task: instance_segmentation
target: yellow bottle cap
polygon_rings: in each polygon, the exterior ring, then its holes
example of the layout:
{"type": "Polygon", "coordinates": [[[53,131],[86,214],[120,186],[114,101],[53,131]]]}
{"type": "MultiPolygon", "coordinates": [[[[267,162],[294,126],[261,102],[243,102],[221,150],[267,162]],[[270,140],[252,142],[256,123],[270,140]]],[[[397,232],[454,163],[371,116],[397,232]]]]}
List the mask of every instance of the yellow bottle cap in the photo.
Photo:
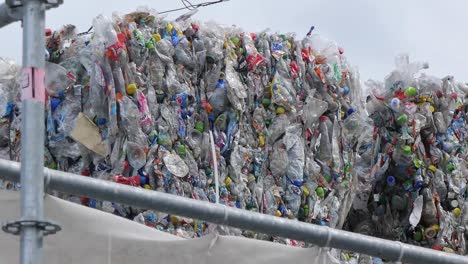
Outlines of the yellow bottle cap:
{"type": "Polygon", "coordinates": [[[433,172],[435,172],[437,168],[433,165],[431,165],[427,168],[433,172]]]}
{"type": "Polygon", "coordinates": [[[443,250],[444,252],[449,253],[454,253],[454,250],[450,248],[446,247],[444,247],[443,250]]]}
{"type": "Polygon", "coordinates": [[[166,28],[167,32],[171,33],[173,29],[173,25],[170,23],[168,23],[166,28]]]}
{"type": "Polygon", "coordinates": [[[435,110],[434,106],[432,105],[430,105],[429,108],[431,112],[434,112],[435,110]]]}
{"type": "Polygon", "coordinates": [[[227,177],[225,180],[225,185],[228,186],[232,183],[232,181],[230,177],[227,177]]]}
{"type": "Polygon", "coordinates": [[[259,146],[262,147],[265,145],[265,137],[262,135],[260,135],[258,139],[259,141],[259,146]]]}
{"type": "Polygon", "coordinates": [[[461,215],[461,211],[460,208],[456,207],[458,208],[453,209],[453,212],[456,217],[459,217],[461,215]]]}
{"type": "Polygon", "coordinates": [[[248,178],[248,182],[252,182],[255,181],[255,176],[252,174],[250,174],[248,178]]]}
{"type": "Polygon", "coordinates": [[[303,195],[304,194],[307,198],[310,194],[310,191],[308,189],[304,184],[301,188],[302,188],[303,195]]]}
{"type": "Polygon", "coordinates": [[[171,218],[171,223],[173,224],[177,224],[179,222],[179,218],[176,216],[172,215],[171,218]]]}
{"type": "Polygon", "coordinates": [[[420,168],[422,165],[422,161],[416,158],[414,158],[413,162],[416,168],[420,168]]]}
{"type": "Polygon", "coordinates": [[[151,190],[152,189],[150,185],[146,184],[142,187],[144,187],[144,189],[151,190]]]}
{"type": "Polygon", "coordinates": [[[278,210],[276,210],[275,215],[275,216],[280,217],[282,216],[282,213],[278,210]]]}
{"type": "Polygon", "coordinates": [[[284,114],[285,113],[285,109],[283,107],[279,107],[277,108],[276,109],[276,114],[284,114]]]}
{"type": "Polygon", "coordinates": [[[161,38],[160,34],[156,33],[157,34],[153,34],[152,36],[155,42],[159,42],[161,39],[161,38]]]}
{"type": "Polygon", "coordinates": [[[132,95],[136,92],[137,88],[136,84],[132,83],[133,84],[128,84],[126,88],[126,90],[127,94],[132,95]]]}

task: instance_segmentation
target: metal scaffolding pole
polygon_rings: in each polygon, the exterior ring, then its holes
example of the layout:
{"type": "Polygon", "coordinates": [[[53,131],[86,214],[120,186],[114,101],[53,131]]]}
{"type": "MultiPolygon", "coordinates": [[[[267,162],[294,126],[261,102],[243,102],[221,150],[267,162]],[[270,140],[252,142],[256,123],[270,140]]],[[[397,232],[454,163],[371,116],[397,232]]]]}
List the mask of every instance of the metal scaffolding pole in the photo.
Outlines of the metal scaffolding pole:
{"type": "Polygon", "coordinates": [[[12,11],[9,6],[8,6],[5,4],[1,4],[0,7],[0,28],[1,28],[18,20],[19,19],[12,15],[12,11]]]}
{"type": "MultiPolygon", "coordinates": [[[[100,200],[111,201],[141,208],[150,209],[176,215],[198,219],[221,225],[225,225],[268,234],[276,236],[285,237],[307,242],[323,247],[332,247],[384,258],[384,259],[411,263],[464,264],[468,263],[468,258],[457,255],[401,243],[330,228],[286,219],[225,206],[186,198],[159,192],[124,185],[44,168],[46,188],[69,194],[91,197],[100,200]]],[[[12,181],[18,181],[20,163],[0,159],[0,177],[12,181]]]]}
{"type": "Polygon", "coordinates": [[[43,257],[42,250],[43,244],[43,236],[42,231],[37,224],[43,221],[43,206],[44,184],[43,168],[44,160],[44,127],[45,79],[45,57],[44,53],[45,39],[44,31],[45,29],[45,6],[42,0],[24,0],[22,9],[23,15],[23,63],[22,110],[23,114],[21,139],[22,145],[21,158],[22,162],[21,167],[21,220],[32,223],[21,227],[21,264],[43,263],[43,257]]]}
{"type": "Polygon", "coordinates": [[[22,18],[23,26],[23,61],[22,84],[22,111],[23,115],[22,124],[21,143],[22,147],[21,156],[22,163],[20,171],[21,183],[21,220],[8,223],[2,227],[4,231],[21,236],[20,260],[21,264],[43,264],[42,246],[43,242],[43,236],[54,233],[60,230],[59,226],[44,221],[43,209],[44,181],[43,167],[44,159],[44,138],[45,134],[44,115],[44,107],[46,99],[45,86],[45,56],[44,52],[45,40],[44,30],[45,26],[45,10],[60,5],[63,0],[6,0],[6,4],[0,5],[0,28],[22,18]]]}

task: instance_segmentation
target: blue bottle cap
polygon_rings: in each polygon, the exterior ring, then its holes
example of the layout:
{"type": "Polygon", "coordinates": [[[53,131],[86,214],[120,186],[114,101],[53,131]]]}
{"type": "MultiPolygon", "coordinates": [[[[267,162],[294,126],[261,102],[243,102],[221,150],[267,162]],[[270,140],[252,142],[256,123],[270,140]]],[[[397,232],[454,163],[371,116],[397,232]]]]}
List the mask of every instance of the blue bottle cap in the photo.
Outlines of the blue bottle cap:
{"type": "Polygon", "coordinates": [[[92,208],[96,208],[96,200],[92,199],[89,199],[88,204],[88,206],[92,208]]]}
{"type": "Polygon", "coordinates": [[[345,85],[343,93],[344,95],[348,95],[350,91],[350,89],[347,85],[346,87],[345,85]]]}
{"type": "Polygon", "coordinates": [[[385,211],[385,206],[381,205],[379,205],[375,210],[375,212],[374,212],[376,216],[382,216],[384,215],[386,210],[385,211]]]}
{"type": "Polygon", "coordinates": [[[5,114],[7,116],[8,116],[13,112],[15,104],[13,103],[15,102],[10,102],[12,101],[8,102],[7,107],[5,114]]]}
{"type": "Polygon", "coordinates": [[[277,209],[281,212],[282,216],[288,215],[287,214],[287,210],[284,204],[280,204],[279,208],[277,209]]]}
{"type": "Polygon", "coordinates": [[[106,118],[97,118],[96,122],[98,126],[102,126],[106,124],[107,122],[106,118]]]}
{"type": "Polygon", "coordinates": [[[51,110],[53,112],[54,112],[61,102],[61,100],[57,98],[52,98],[50,102],[51,110]]]}
{"type": "Polygon", "coordinates": [[[421,180],[419,180],[415,182],[415,187],[419,188],[422,187],[423,183],[423,181],[421,180]]]}
{"type": "Polygon", "coordinates": [[[395,177],[393,176],[388,176],[387,179],[387,184],[390,186],[394,186],[395,184],[395,177]]]}
{"type": "Polygon", "coordinates": [[[355,109],[351,107],[346,111],[345,117],[347,117],[351,115],[351,114],[355,112],[355,109]]]}
{"type": "Polygon", "coordinates": [[[215,119],[215,118],[214,114],[210,114],[208,117],[209,120],[213,122],[215,119]]]}
{"type": "Polygon", "coordinates": [[[224,88],[224,82],[226,82],[222,79],[220,79],[217,84],[216,87],[217,88],[224,88]]]}
{"type": "Polygon", "coordinates": [[[147,221],[151,223],[155,223],[155,217],[154,213],[150,212],[151,213],[148,213],[147,217],[147,221]]]}
{"type": "Polygon", "coordinates": [[[144,176],[140,176],[140,185],[144,185],[148,183],[148,178],[144,176]]]}

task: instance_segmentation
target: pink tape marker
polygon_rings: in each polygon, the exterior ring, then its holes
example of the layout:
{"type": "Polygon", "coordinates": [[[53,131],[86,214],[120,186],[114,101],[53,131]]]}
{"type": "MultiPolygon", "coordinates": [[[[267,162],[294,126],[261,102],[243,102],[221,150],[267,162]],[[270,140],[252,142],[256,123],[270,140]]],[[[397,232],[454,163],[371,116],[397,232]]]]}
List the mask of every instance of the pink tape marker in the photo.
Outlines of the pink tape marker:
{"type": "Polygon", "coordinates": [[[28,67],[23,69],[22,78],[22,100],[33,100],[45,103],[46,99],[45,78],[45,71],[43,70],[32,67],[28,67]]]}

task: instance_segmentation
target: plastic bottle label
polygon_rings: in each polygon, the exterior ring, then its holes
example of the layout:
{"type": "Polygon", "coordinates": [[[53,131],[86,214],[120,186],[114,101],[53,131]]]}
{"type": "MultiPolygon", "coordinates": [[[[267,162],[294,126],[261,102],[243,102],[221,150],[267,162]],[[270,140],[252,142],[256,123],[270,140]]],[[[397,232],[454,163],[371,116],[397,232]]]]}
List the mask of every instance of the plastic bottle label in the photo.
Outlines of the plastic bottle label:
{"type": "Polygon", "coordinates": [[[22,78],[22,100],[32,100],[40,102],[45,103],[46,98],[45,81],[45,72],[44,70],[32,67],[23,69],[22,78]]]}

